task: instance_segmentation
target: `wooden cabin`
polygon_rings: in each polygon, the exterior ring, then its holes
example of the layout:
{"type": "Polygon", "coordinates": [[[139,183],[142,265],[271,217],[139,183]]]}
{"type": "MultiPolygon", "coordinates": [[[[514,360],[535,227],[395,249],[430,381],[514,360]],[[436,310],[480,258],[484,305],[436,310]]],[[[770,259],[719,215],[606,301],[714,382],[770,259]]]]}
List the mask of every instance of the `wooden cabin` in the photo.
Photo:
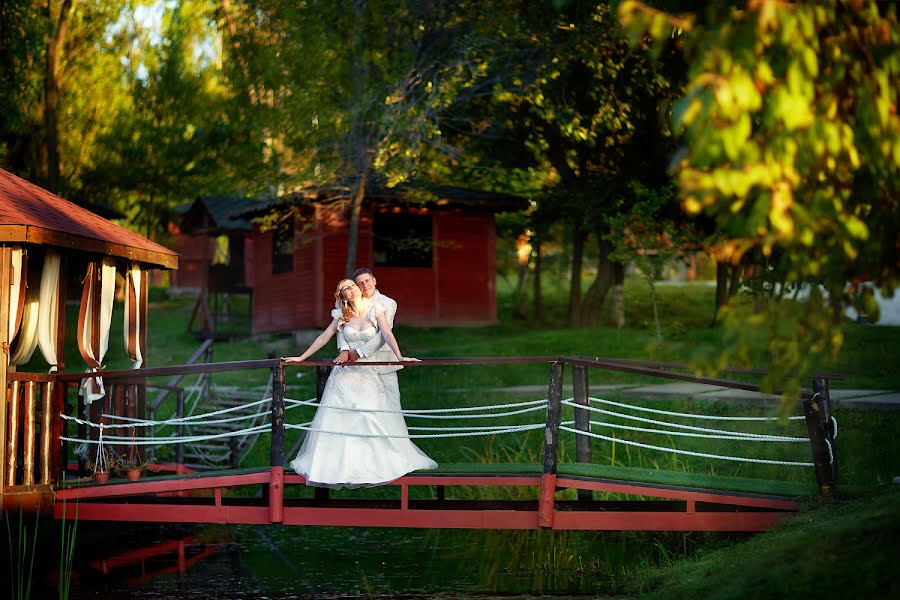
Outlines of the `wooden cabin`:
{"type": "Polygon", "coordinates": [[[62,471],[66,457],[61,454],[62,420],[55,417],[62,412],[72,414],[87,402],[93,414],[108,409],[113,402],[118,414],[140,416],[143,412],[143,385],[119,386],[115,392],[102,393],[96,378],[83,379],[78,402],[67,404],[67,386],[56,384],[58,375],[65,372],[102,371],[105,357],[117,352],[127,354],[137,369],[144,365],[146,353],[148,270],[178,268],[178,254],[6,171],[0,169],[0,348],[0,389],[5,390],[7,402],[0,402],[0,502],[3,509],[18,505],[33,508],[41,505],[62,471]],[[124,279],[126,340],[108,338],[117,276],[124,279]],[[76,339],[66,340],[66,301],[77,298],[80,304],[76,339]],[[77,344],[84,363],[65,365],[66,344],[77,344]],[[31,372],[20,371],[27,366],[31,372]]]}
{"type": "Polygon", "coordinates": [[[201,338],[226,339],[235,335],[242,336],[250,333],[250,308],[252,304],[252,289],[247,283],[245,250],[253,230],[250,221],[235,215],[259,205],[258,201],[235,195],[225,196],[202,196],[189,203],[177,206],[175,212],[180,215],[177,223],[171,223],[169,228],[175,239],[174,245],[180,256],[180,268],[171,274],[170,289],[175,292],[189,291],[199,293],[187,328],[192,331],[197,321],[196,335],[201,338]],[[244,310],[239,310],[230,302],[232,295],[242,295],[247,298],[240,304],[244,310]]]}
{"type": "Polygon", "coordinates": [[[179,253],[179,269],[171,274],[170,287],[173,291],[190,291],[197,292],[211,288],[231,288],[243,286],[246,282],[244,253],[245,241],[252,233],[253,227],[248,219],[232,216],[255,207],[258,201],[237,196],[200,196],[192,202],[174,207],[179,220],[169,226],[174,238],[173,249],[179,253]]]}
{"type": "MultiPolygon", "coordinates": [[[[495,213],[524,210],[528,200],[514,196],[459,188],[406,184],[391,188],[371,184],[362,207],[356,266],[372,268],[381,291],[399,302],[396,323],[417,326],[459,326],[492,324],[497,321],[495,283],[495,213]]],[[[324,327],[330,320],[335,285],[344,274],[348,237],[348,222],[345,205],[332,199],[346,196],[346,190],[334,185],[303,190],[260,204],[244,216],[293,211],[294,218],[282,218],[277,227],[266,232],[255,226],[245,254],[247,283],[253,289],[252,332],[257,333],[324,327]]]]}

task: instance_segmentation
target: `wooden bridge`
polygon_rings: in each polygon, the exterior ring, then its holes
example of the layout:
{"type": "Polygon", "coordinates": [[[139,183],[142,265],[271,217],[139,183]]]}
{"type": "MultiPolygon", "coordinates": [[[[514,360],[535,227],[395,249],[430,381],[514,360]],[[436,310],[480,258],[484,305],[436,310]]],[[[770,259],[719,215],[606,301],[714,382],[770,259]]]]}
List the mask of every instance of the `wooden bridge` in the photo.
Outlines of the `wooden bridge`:
{"type": "MultiPolygon", "coordinates": [[[[128,418],[144,417],[143,397],[148,378],[262,369],[271,370],[272,396],[266,409],[271,413],[269,466],[245,469],[225,468],[201,472],[186,472],[183,448],[176,448],[176,463],[154,465],[154,474],[137,481],[114,481],[99,486],[88,479],[84,465],[69,465],[70,425],[59,414],[82,414],[82,406],[66,404],[71,388],[76,388],[85,374],[45,375],[9,372],[8,435],[2,465],[2,498],[4,511],[21,507],[81,520],[444,528],[725,531],[766,530],[797,510],[799,498],[816,492],[812,484],[687,473],[594,464],[591,455],[589,374],[599,369],[755,391],[760,388],[751,383],[691,376],[679,364],[577,357],[513,357],[495,358],[427,359],[406,368],[445,366],[543,363],[550,366],[540,464],[443,464],[436,470],[409,474],[387,485],[399,488],[399,499],[337,499],[318,488],[314,498],[285,497],[285,489],[306,484],[302,477],[284,470],[286,420],[285,365],[278,359],[184,365],[98,373],[113,390],[105,402],[104,413],[128,418]],[[446,489],[455,486],[536,488],[536,500],[448,499],[446,489]],[[573,428],[562,423],[564,373],[571,370],[575,411],[573,428]],[[561,429],[576,432],[576,463],[558,462],[561,429]],[[558,490],[577,489],[576,500],[558,499],[558,490]],[[594,491],[617,494],[618,500],[594,500],[594,491]],[[410,488],[430,488],[429,493],[410,494],[410,488]],[[247,493],[231,494],[242,487],[247,493]]],[[[836,481],[836,455],[827,375],[813,377],[813,392],[803,394],[803,410],[819,492],[828,493],[836,481]]],[[[310,361],[303,365],[316,367],[320,398],[331,363],[310,361]]],[[[81,424],[79,437],[90,436],[90,429],[81,424]]],[[[742,374],[764,374],[760,371],[731,369],[742,374]]],[[[110,421],[96,409],[98,422],[110,421]]]]}

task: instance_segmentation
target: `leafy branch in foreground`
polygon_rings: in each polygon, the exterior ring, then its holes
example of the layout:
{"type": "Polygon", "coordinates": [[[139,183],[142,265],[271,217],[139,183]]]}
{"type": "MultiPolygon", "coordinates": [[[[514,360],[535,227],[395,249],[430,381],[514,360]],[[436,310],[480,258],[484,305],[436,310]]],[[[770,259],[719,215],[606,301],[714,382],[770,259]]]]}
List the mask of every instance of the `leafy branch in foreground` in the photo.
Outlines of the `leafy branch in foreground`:
{"type": "Polygon", "coordinates": [[[835,357],[843,344],[842,311],[856,296],[871,305],[871,297],[859,291],[865,282],[879,287],[885,296],[892,296],[900,273],[900,117],[897,112],[898,88],[889,82],[900,80],[900,29],[897,6],[884,3],[836,1],[785,3],[768,0],[750,0],[743,8],[711,6],[701,14],[673,15],[630,0],[619,5],[619,17],[634,39],[677,37],[690,66],[685,96],[675,104],[672,121],[682,143],[673,161],[682,208],[695,216],[704,213],[715,220],[716,232],[707,242],[734,264],[751,259],[755,277],[763,282],[755,302],[732,302],[725,315],[727,346],[718,352],[712,366],[746,363],[764,350],[774,368],[766,384],[795,394],[801,380],[825,357],[835,357]]]}

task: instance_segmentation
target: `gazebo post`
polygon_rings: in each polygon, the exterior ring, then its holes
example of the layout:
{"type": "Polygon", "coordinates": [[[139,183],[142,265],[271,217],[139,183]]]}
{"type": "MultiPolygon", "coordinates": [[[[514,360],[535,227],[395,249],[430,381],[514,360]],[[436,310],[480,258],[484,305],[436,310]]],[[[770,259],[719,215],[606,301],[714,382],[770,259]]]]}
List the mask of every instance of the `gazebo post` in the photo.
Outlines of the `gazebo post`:
{"type": "MultiPolygon", "coordinates": [[[[4,246],[0,248],[0,350],[0,389],[4,395],[0,404],[0,465],[5,471],[6,457],[7,427],[7,373],[9,365],[9,300],[11,276],[12,252],[11,248],[4,246]]],[[[5,490],[5,477],[0,476],[0,511],[2,511],[3,497],[5,490]]]]}

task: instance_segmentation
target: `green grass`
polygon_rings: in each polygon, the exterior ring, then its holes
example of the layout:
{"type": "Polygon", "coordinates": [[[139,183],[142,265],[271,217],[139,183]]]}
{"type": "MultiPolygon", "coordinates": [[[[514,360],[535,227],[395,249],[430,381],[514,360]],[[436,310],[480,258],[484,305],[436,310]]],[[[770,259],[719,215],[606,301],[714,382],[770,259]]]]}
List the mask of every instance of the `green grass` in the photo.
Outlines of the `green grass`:
{"type": "Polygon", "coordinates": [[[900,598],[900,579],[896,565],[896,545],[900,535],[900,487],[892,486],[860,499],[822,504],[787,521],[775,529],[738,544],[694,555],[661,567],[644,569],[634,574],[624,590],[630,595],[641,594],[641,598],[701,598],[720,600],[760,598],[824,599],[829,598],[900,598]]]}
{"type": "MultiPolygon", "coordinates": [[[[535,548],[532,569],[545,569],[555,577],[573,573],[594,578],[609,592],[676,597],[878,597],[876,585],[897,595],[897,579],[886,557],[893,556],[898,531],[897,492],[884,490],[900,472],[900,453],[895,452],[900,415],[892,411],[863,411],[837,407],[840,431],[836,447],[840,495],[845,489],[864,490],[862,499],[821,505],[815,502],[776,530],[750,539],[733,535],[722,549],[722,538],[699,536],[667,539],[656,551],[646,546],[652,538],[634,533],[628,552],[639,551],[648,557],[644,569],[610,572],[614,559],[597,555],[583,561],[573,535],[569,546],[560,542],[546,555],[542,543],[535,548]],[[685,550],[674,554],[668,548],[683,538],[685,550]]],[[[541,322],[511,320],[512,297],[502,279],[498,281],[498,325],[478,328],[397,328],[396,334],[405,353],[421,357],[460,356],[585,355],[689,362],[699,348],[721,345],[721,329],[709,328],[714,289],[706,285],[662,286],[658,289],[664,344],[656,343],[646,285],[637,279],[625,281],[627,329],[600,327],[571,329],[565,326],[565,287],[546,289],[547,321],[541,322]]],[[[518,385],[547,385],[547,365],[504,365],[500,366],[418,367],[404,369],[400,375],[404,407],[470,406],[511,402],[544,397],[494,391],[490,388],[518,385]]],[[[594,463],[601,466],[638,468],[704,476],[756,478],[809,486],[813,481],[811,469],[714,461],[593,440],[594,463]]],[[[845,380],[831,382],[835,388],[900,390],[900,374],[896,366],[900,328],[847,324],[843,351],[835,362],[821,364],[821,370],[843,373],[845,380]]],[[[447,440],[419,440],[419,446],[441,463],[539,463],[541,448],[540,431],[519,434],[447,440]]],[[[151,290],[148,366],[182,364],[200,343],[185,330],[194,298],[167,298],[162,290],[151,290]]],[[[299,354],[303,349],[287,334],[263,336],[215,344],[214,360],[252,359],[299,354]]],[[[627,398],[628,402],[683,412],[751,415],[778,414],[770,408],[701,403],[687,399],[647,400],[627,398]]],[[[740,442],[693,440],[635,432],[626,434],[633,441],[723,454],[750,455],[750,447],[740,442]]],[[[122,307],[116,305],[106,369],[131,367],[122,347],[122,307]]],[[[215,374],[213,383],[263,392],[267,371],[215,374]]],[[[309,398],[316,393],[312,368],[287,369],[288,397],[309,398]]],[[[754,456],[810,461],[808,446],[771,444],[751,450],[754,456]]],[[[448,489],[449,497],[534,497],[531,488],[448,489]]],[[[598,370],[591,373],[591,385],[663,382],[645,377],[598,370]]],[[[803,422],[774,421],[764,425],[741,425],[742,430],[805,435],[803,422]]],[[[243,468],[269,464],[269,435],[262,435],[243,468]]],[[[574,436],[563,436],[559,450],[560,462],[573,462],[574,436]]],[[[67,344],[67,372],[84,369],[74,343],[67,344]]],[[[397,490],[377,488],[335,494],[377,497],[397,495],[397,490]]],[[[545,416],[539,411],[509,418],[510,423],[540,422],[545,416]]],[[[69,306],[68,339],[73,341],[77,306],[69,306]]],[[[23,371],[46,371],[39,354],[23,371]]],[[[312,412],[288,414],[288,422],[300,422],[312,412]]],[[[505,532],[504,543],[516,544],[516,533],[505,532]]],[[[287,494],[310,495],[310,489],[288,489],[287,494]]],[[[286,450],[292,446],[298,432],[287,433],[286,450]]],[[[413,488],[413,496],[431,494],[430,489],[413,488]]],[[[331,343],[318,357],[334,356],[331,343]]],[[[174,410],[170,402],[158,415],[164,417],[174,410]]],[[[563,419],[572,419],[572,408],[564,409],[563,419]]],[[[483,568],[503,569],[500,561],[483,568]]],[[[440,425],[462,425],[462,419],[440,425]]]]}

